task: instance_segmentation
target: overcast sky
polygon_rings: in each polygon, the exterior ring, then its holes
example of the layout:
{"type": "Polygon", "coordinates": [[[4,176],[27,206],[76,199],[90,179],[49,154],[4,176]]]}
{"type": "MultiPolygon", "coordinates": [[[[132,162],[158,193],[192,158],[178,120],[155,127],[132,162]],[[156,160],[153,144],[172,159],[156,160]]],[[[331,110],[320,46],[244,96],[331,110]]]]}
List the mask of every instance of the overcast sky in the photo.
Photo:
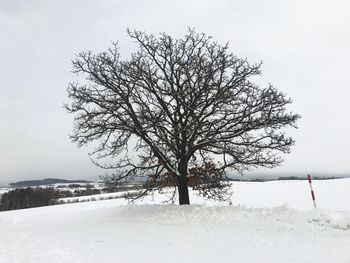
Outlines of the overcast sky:
{"type": "Polygon", "coordinates": [[[209,1],[197,0],[175,1],[153,0],[144,1],[88,0],[0,0],[0,171],[0,181],[12,181],[25,179],[53,177],[68,178],[96,178],[105,172],[93,167],[87,155],[88,149],[76,147],[69,139],[73,124],[72,117],[63,109],[62,104],[68,102],[66,92],[67,84],[76,78],[71,72],[71,61],[75,53],[86,50],[103,51],[109,47],[111,41],[119,40],[122,54],[126,56],[136,47],[127,37],[125,32],[128,27],[156,34],[164,31],[177,37],[183,36],[189,26],[211,35],[221,43],[230,42],[231,51],[239,57],[246,58],[252,63],[263,60],[262,75],[258,83],[270,83],[293,99],[290,109],[302,115],[302,119],[298,123],[299,129],[289,132],[297,140],[291,154],[284,157],[285,163],[271,173],[350,173],[349,139],[350,123],[350,91],[349,87],[350,53],[350,2],[346,0],[313,1],[301,0],[261,0],[249,1],[245,0],[209,1]]]}

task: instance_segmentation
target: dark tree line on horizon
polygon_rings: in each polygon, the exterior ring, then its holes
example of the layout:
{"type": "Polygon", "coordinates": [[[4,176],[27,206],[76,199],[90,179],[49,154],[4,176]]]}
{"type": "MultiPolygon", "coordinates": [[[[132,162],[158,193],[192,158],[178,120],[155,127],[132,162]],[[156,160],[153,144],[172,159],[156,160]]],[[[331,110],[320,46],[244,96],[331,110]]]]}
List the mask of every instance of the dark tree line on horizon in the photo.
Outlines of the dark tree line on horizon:
{"type": "MultiPolygon", "coordinates": [[[[29,187],[25,188],[17,188],[9,191],[0,195],[0,211],[12,210],[29,208],[45,206],[58,204],[65,203],[65,201],[59,202],[59,198],[75,197],[93,195],[97,195],[102,193],[102,191],[106,191],[107,188],[103,190],[91,188],[82,189],[68,190],[56,189],[52,187],[29,187]]],[[[70,185],[75,188],[82,185],[70,185]]]]}
{"type": "Polygon", "coordinates": [[[44,206],[55,204],[60,195],[59,191],[58,191],[53,188],[31,188],[20,188],[12,190],[1,195],[0,200],[0,211],[12,210],[28,208],[44,206]]]}

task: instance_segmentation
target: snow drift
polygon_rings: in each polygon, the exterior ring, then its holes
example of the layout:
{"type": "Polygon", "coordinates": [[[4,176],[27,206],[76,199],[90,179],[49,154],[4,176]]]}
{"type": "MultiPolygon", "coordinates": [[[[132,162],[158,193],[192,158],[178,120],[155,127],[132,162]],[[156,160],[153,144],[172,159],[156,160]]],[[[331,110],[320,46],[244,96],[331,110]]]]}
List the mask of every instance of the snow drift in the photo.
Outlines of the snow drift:
{"type": "MultiPolygon", "coordinates": [[[[248,191],[247,184],[235,184],[233,198],[237,204],[230,206],[226,204],[222,205],[210,203],[187,206],[146,204],[151,202],[150,197],[137,205],[127,205],[124,200],[119,199],[62,205],[4,212],[0,212],[0,263],[34,263],[58,262],[62,263],[129,262],[245,262],[270,263],[277,262],[320,263],[325,262],[350,263],[350,213],[345,211],[340,212],[330,209],[305,209],[301,211],[286,205],[275,207],[267,207],[274,205],[273,190],[277,183],[253,183],[255,194],[250,196],[260,199],[255,208],[243,194],[248,191]],[[265,197],[265,207],[261,207],[263,193],[271,195],[265,197]],[[244,202],[252,207],[245,207],[244,202]]],[[[332,185],[339,184],[343,188],[344,184],[350,183],[350,179],[333,181],[328,184],[328,196],[335,191],[332,185]]],[[[299,189],[294,182],[280,183],[280,188],[299,189]]],[[[336,200],[337,208],[345,208],[349,200],[342,197],[343,205],[336,200]]],[[[155,196],[154,204],[160,201],[161,196],[155,196]]],[[[326,195],[326,187],[318,194],[326,195]]],[[[280,202],[288,201],[288,198],[280,198],[280,202]]],[[[306,199],[307,205],[311,205],[311,200],[306,199]]],[[[295,195],[294,191],[290,191],[291,195],[295,195]]]]}

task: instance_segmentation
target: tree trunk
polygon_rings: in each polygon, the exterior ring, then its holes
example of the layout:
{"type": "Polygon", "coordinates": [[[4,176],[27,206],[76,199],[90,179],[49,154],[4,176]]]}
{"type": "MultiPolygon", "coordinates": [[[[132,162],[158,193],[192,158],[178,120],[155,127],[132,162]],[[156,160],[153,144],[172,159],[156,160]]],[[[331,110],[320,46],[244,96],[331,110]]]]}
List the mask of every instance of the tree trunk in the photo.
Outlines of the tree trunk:
{"type": "Polygon", "coordinates": [[[180,177],[178,177],[178,186],[179,200],[179,204],[182,205],[189,205],[190,203],[189,197],[188,186],[187,181],[188,183],[187,176],[187,162],[183,160],[181,160],[179,164],[179,169],[180,177]]]}
{"type": "Polygon", "coordinates": [[[179,204],[182,205],[188,205],[190,204],[188,188],[187,181],[187,174],[186,177],[182,176],[178,178],[178,186],[179,200],[179,204]]]}

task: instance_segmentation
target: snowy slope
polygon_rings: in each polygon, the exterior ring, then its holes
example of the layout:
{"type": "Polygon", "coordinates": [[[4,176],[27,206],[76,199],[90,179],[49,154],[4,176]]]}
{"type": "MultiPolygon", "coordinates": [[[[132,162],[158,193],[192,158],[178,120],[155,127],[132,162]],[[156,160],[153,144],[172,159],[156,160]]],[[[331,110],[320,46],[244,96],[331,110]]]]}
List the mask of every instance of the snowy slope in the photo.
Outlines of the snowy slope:
{"type": "MultiPolygon", "coordinates": [[[[239,262],[257,262],[261,263],[286,262],[325,262],[350,263],[350,212],[334,212],[340,208],[344,210],[349,199],[340,199],[338,195],[344,184],[350,189],[350,179],[329,181],[329,187],[317,187],[320,194],[338,196],[332,204],[338,204],[342,200],[343,205],[330,210],[314,209],[304,211],[292,209],[286,205],[269,209],[278,202],[288,203],[288,195],[275,201],[273,193],[279,183],[293,194],[295,189],[299,189],[298,182],[254,183],[248,187],[242,183],[233,185],[233,200],[242,206],[220,206],[194,205],[188,206],[143,204],[128,206],[124,200],[108,200],[4,212],[0,213],[0,263],[25,262],[83,262],[239,262]],[[244,196],[247,191],[256,194],[244,196]],[[245,205],[256,207],[249,209],[245,205]],[[253,199],[260,199],[254,204],[253,199]]],[[[142,203],[152,203],[150,197],[142,203]]],[[[155,196],[156,203],[163,197],[155,196]]],[[[302,200],[308,205],[309,200],[302,200]]]]}
{"type": "MultiPolygon", "coordinates": [[[[252,207],[270,207],[279,206],[286,203],[291,207],[303,210],[307,210],[313,207],[308,181],[304,180],[305,181],[281,181],[259,182],[235,182],[232,187],[233,189],[232,201],[234,205],[239,205],[239,204],[252,207]]],[[[350,178],[345,179],[329,180],[315,180],[312,182],[316,197],[317,206],[323,209],[328,209],[336,211],[350,211],[350,178]]]]}

